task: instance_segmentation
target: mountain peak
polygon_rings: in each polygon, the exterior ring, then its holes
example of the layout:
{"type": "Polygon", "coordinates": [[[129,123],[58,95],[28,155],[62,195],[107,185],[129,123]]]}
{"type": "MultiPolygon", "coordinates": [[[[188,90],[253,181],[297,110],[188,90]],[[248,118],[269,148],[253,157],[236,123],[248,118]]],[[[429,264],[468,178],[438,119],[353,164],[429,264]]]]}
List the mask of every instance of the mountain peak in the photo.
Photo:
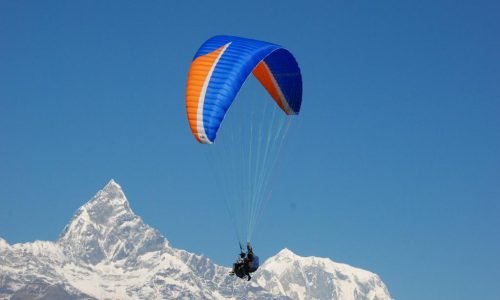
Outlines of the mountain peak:
{"type": "Polygon", "coordinates": [[[150,251],[161,247],[167,243],[166,239],[155,230],[144,224],[141,218],[134,214],[122,189],[112,178],[105,187],[101,190],[88,202],[79,209],[60,237],[59,242],[64,248],[67,254],[84,260],[89,263],[96,264],[104,260],[115,260],[125,258],[135,257],[134,254],[150,251]]]}
{"type": "Polygon", "coordinates": [[[122,190],[120,185],[113,179],[109,179],[111,180],[104,186],[103,190],[122,190]]]}
{"type": "Polygon", "coordinates": [[[70,225],[76,222],[83,223],[87,223],[89,222],[97,225],[106,226],[115,219],[126,216],[132,217],[136,215],[131,211],[127,198],[121,188],[112,178],[94,197],[80,208],[75,215],[70,225]]]}
{"type": "Polygon", "coordinates": [[[93,199],[86,204],[86,206],[94,202],[109,202],[108,204],[113,206],[120,205],[124,205],[128,207],[128,202],[124,193],[120,185],[113,180],[115,179],[111,179],[94,197],[93,199]]]}
{"type": "Polygon", "coordinates": [[[279,251],[277,255],[283,257],[296,257],[297,255],[293,252],[287,248],[282,249],[280,252],[279,251]]]}

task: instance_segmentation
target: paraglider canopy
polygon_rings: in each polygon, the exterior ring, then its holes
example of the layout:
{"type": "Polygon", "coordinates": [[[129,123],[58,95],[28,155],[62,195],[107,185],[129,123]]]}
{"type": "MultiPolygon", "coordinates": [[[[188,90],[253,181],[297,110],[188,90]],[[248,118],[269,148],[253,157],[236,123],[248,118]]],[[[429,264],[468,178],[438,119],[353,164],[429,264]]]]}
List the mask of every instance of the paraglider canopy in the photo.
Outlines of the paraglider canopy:
{"type": "Polygon", "coordinates": [[[205,42],[196,53],[190,67],[186,91],[186,104],[187,114],[191,130],[195,138],[201,143],[210,144],[215,141],[218,130],[227,111],[247,77],[252,72],[269,93],[283,112],[289,115],[299,114],[302,98],[302,80],[300,70],[294,57],[289,51],[278,45],[266,42],[250,39],[231,36],[215,36],[205,42]]]}

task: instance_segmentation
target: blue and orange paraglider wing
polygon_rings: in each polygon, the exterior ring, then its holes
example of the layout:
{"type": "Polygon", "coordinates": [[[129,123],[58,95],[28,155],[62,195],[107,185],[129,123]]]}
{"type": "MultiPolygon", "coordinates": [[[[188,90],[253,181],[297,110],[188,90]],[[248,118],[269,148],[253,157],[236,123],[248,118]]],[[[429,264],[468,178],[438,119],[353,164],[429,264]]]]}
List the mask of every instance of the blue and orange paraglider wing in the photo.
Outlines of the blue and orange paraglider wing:
{"type": "Polygon", "coordinates": [[[278,105],[287,115],[299,114],[302,98],[302,82],[300,70],[294,57],[289,51],[277,45],[261,41],[229,36],[217,36],[208,40],[200,47],[193,60],[189,71],[186,92],[186,106],[189,123],[193,134],[199,142],[209,144],[214,142],[217,132],[224,117],[245,80],[252,72],[269,93],[278,105]]]}

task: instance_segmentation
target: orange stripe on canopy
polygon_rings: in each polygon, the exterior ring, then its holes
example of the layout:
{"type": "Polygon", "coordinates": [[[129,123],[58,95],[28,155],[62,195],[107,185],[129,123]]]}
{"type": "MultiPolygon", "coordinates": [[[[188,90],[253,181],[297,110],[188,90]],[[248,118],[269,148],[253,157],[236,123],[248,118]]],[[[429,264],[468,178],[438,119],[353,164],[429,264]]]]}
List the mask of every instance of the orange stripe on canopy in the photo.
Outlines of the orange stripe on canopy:
{"type": "Polygon", "coordinates": [[[278,85],[276,86],[274,78],[267,65],[264,61],[261,61],[254,69],[252,72],[254,75],[265,88],[275,101],[280,108],[284,111],[287,111],[283,103],[284,99],[281,98],[278,85]]]}
{"type": "Polygon", "coordinates": [[[224,45],[214,51],[196,58],[192,63],[188,74],[186,96],[186,105],[188,121],[195,138],[200,142],[198,127],[198,116],[198,109],[201,101],[200,97],[205,81],[210,79],[207,78],[213,65],[219,56],[220,52],[224,49],[224,45]]]}

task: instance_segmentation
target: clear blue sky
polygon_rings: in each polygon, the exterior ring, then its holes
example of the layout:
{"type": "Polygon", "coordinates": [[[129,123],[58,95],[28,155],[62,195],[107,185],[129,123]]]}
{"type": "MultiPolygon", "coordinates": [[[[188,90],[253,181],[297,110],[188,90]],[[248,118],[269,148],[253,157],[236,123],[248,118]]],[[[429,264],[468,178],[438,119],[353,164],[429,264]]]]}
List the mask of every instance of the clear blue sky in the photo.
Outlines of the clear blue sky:
{"type": "Polygon", "coordinates": [[[113,177],[124,188],[133,209],[148,224],[160,230],[175,247],[210,256],[216,263],[229,265],[235,256],[234,238],[223,204],[212,185],[206,159],[190,132],[185,117],[184,98],[185,82],[190,61],[201,43],[215,34],[231,34],[274,42],[286,46],[298,59],[304,78],[304,100],[299,125],[290,136],[271,201],[255,235],[255,248],[262,257],[269,257],[286,246],[298,254],[327,257],[379,273],[396,299],[500,299],[500,126],[500,5],[498,1],[426,1],[17,1],[0,1],[0,235],[10,243],[38,240],[55,240],[76,210],[113,177]]]}

